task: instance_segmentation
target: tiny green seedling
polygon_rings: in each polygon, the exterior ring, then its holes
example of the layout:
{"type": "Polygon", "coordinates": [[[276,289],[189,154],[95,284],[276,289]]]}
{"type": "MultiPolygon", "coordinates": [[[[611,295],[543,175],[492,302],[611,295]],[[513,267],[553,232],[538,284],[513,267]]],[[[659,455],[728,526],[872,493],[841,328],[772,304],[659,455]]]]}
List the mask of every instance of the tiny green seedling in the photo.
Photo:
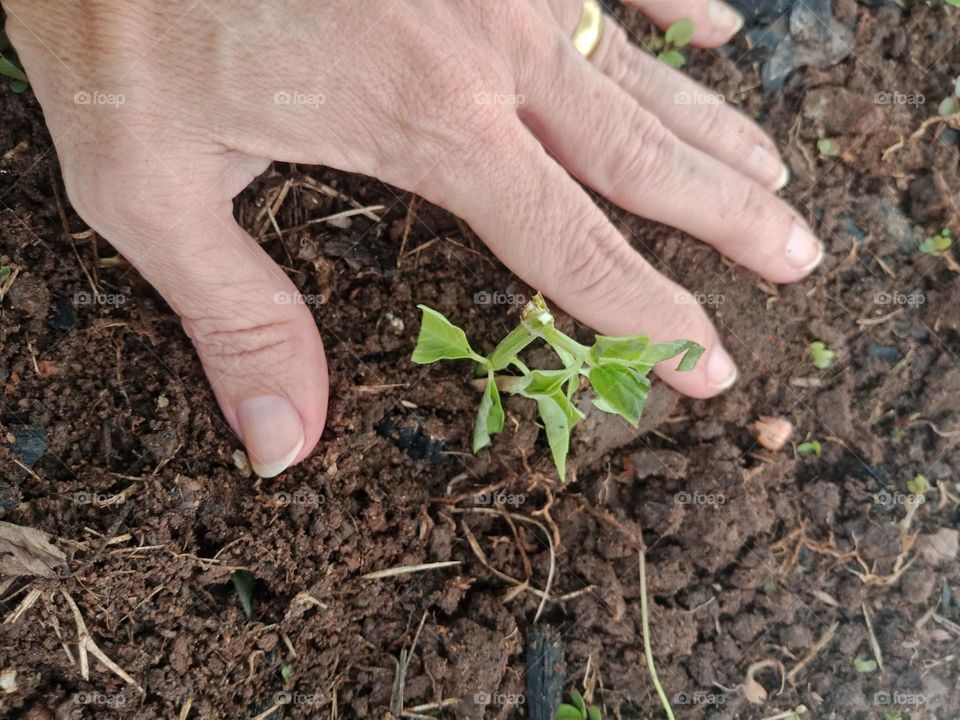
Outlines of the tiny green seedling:
{"type": "Polygon", "coordinates": [[[8,78],[10,89],[16,93],[21,93],[28,87],[26,76],[23,71],[12,62],[0,54],[0,75],[8,78]]]}
{"type": "Polygon", "coordinates": [[[597,706],[591,705],[587,705],[580,693],[575,689],[571,689],[569,696],[572,704],[561,703],[557,709],[556,720],[602,720],[602,715],[600,710],[597,706]]]}
{"type": "Polygon", "coordinates": [[[949,228],[944,228],[937,234],[926,238],[917,248],[921,253],[933,255],[940,255],[947,251],[952,245],[952,234],[949,228]]]}
{"type": "Polygon", "coordinates": [[[836,352],[828,348],[824,342],[818,340],[809,344],[809,353],[815,367],[819,369],[827,369],[833,364],[836,358],[836,352]]]}
{"type": "Polygon", "coordinates": [[[472,349],[464,332],[435,310],[420,304],[422,324],[412,359],[417,364],[429,364],[442,360],[468,359],[476,363],[478,374],[485,377],[484,390],[475,422],[472,447],[475,453],[489,444],[491,435],[503,431],[504,419],[500,390],[536,401],[555,466],[562,482],[566,478],[565,467],[572,429],[585,416],[572,400],[580,387],[580,377],[585,377],[596,394],[594,405],[602,411],[619,415],[636,428],[651,384],[647,376],[657,363],[682,355],[676,370],[688,371],[694,368],[704,349],[693,341],[677,341],[653,345],[647,336],[612,337],[597,335],[592,346],[583,345],[559,330],[543,297],[539,293],[522,309],[520,324],[506,336],[488,356],[481,356],[472,349]],[[557,355],[563,367],[559,369],[531,369],[518,357],[522,351],[538,339],[544,341],[557,355]],[[519,375],[497,375],[508,368],[518,371],[519,375]]]}
{"type": "Polygon", "coordinates": [[[666,31],[663,37],[655,35],[642,45],[651,52],[656,52],[659,60],[669,66],[678,69],[684,66],[686,62],[686,58],[681,49],[687,46],[692,39],[695,28],[693,21],[688,18],[683,18],[673,23],[666,31]]]}
{"type": "Polygon", "coordinates": [[[838,149],[835,145],[832,139],[824,138],[817,141],[817,148],[821,157],[837,157],[840,153],[838,149]]]}
{"type": "Polygon", "coordinates": [[[858,657],[854,661],[855,670],[859,673],[871,673],[877,670],[877,662],[873,659],[862,659],[858,657]]]}
{"type": "Polygon", "coordinates": [[[813,439],[797,445],[797,453],[801,456],[805,456],[813,454],[820,458],[822,451],[822,445],[818,440],[813,439]]]}
{"type": "Polygon", "coordinates": [[[293,666],[285,665],[281,667],[281,675],[284,680],[289,680],[293,676],[294,672],[293,666]]]}
{"type": "Polygon", "coordinates": [[[929,480],[923,475],[918,473],[912,479],[907,482],[907,486],[910,493],[916,496],[923,496],[929,488],[929,480]]]}

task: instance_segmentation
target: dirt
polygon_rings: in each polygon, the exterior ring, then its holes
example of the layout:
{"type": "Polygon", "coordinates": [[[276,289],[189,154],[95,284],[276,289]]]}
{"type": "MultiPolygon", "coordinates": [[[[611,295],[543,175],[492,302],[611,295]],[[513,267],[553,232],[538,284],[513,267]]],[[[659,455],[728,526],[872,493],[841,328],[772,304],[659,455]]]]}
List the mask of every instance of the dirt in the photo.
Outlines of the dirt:
{"type": "MultiPolygon", "coordinates": [[[[545,587],[554,541],[556,574],[539,625],[556,629],[564,647],[567,688],[581,685],[589,666],[593,699],[610,719],[663,717],[642,655],[638,542],[646,544],[652,645],[663,684],[679,718],[771,718],[803,704],[814,718],[960,718],[960,563],[930,548],[933,536],[960,528],[957,473],[960,468],[960,297],[955,248],[944,257],[917,253],[917,242],[946,225],[960,233],[959,132],[937,121],[912,138],[947,92],[960,67],[960,10],[918,4],[909,12],[839,0],[834,14],[856,27],[852,56],[833,68],[792,73],[783,91],[765,97],[758,88],[757,61],[742,38],[724,52],[692,51],[686,70],[762,121],[783,148],[795,177],[783,194],[813,221],[829,252],[821,269],[799,284],[774,288],[677,232],[608,208],[639,250],[689,288],[721,300],[709,308],[741,369],[740,383],[724,397],[703,403],[678,399],[661,387],[644,434],[593,417],[574,438],[571,482],[560,487],[530,406],[511,398],[505,432],[475,458],[468,451],[477,397],[466,365],[414,366],[409,360],[422,302],[464,325],[475,347],[490,349],[516,320],[519,304],[478,304],[476,293],[530,296],[459,220],[393,187],[326,169],[276,165],[237,198],[237,215],[306,293],[324,297],[314,311],[331,362],[331,403],[327,428],[313,457],[273,481],[256,480],[220,414],[193,351],[171,310],[67,207],[51,143],[31,93],[0,92],[0,262],[19,271],[0,308],[0,520],[42,529],[66,552],[69,571],[59,578],[18,580],[0,595],[5,619],[37,588],[34,604],[0,630],[0,671],[16,668],[18,690],[0,696],[3,716],[35,718],[386,718],[396,706],[398,666],[406,661],[401,706],[448,718],[525,717],[525,648],[541,601],[490,570],[545,587]],[[360,204],[385,204],[384,219],[313,225],[278,239],[260,212],[288,180],[293,187],[276,216],[283,229],[360,204]],[[93,640],[144,692],[135,689],[91,655],[89,681],[80,678],[76,622],[66,596],[75,601],[93,640]],[[760,416],[783,416],[795,425],[793,441],[777,454],[758,446],[750,427],[760,416]],[[906,484],[919,472],[932,486],[904,531],[906,484]],[[461,565],[385,579],[363,579],[373,571],[447,560],[461,565]],[[247,618],[231,579],[241,569],[254,576],[252,617],[247,618]],[[839,352],[832,368],[817,371],[806,352],[815,338],[839,352]],[[770,697],[752,705],[743,694],[750,666],[764,661],[755,677],[770,697]],[[819,438],[823,456],[796,454],[795,443],[819,438]],[[521,520],[489,513],[495,492],[521,520]],[[883,103],[877,93],[924,96],[925,102],[883,103]],[[839,156],[817,157],[820,138],[832,139],[839,156]],[[114,301],[83,303],[92,283],[114,301]],[[342,197],[318,192],[311,180],[337,188],[342,197]]],[[[562,317],[563,329],[586,338],[589,331],[562,317]]],[[[636,33],[648,32],[643,22],[619,13],[636,33]]]]}

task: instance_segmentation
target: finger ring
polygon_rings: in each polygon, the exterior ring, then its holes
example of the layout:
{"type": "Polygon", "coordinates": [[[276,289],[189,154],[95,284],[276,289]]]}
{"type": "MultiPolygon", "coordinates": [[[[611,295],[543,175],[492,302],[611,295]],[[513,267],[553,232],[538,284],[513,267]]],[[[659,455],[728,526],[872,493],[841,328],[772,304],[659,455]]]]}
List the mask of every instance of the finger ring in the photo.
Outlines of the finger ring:
{"type": "Polygon", "coordinates": [[[572,36],[572,41],[577,50],[585,57],[589,59],[599,44],[603,26],[603,15],[601,7],[597,0],[584,0],[580,20],[572,36]]]}

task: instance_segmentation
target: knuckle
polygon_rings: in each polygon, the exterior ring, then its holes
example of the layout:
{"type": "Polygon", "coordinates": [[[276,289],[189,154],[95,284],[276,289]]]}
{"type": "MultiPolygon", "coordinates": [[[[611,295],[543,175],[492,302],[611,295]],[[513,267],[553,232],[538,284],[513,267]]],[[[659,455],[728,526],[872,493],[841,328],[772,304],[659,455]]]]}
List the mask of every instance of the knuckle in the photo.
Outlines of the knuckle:
{"type": "MultiPolygon", "coordinates": [[[[603,72],[618,84],[623,85],[629,81],[630,85],[636,88],[638,84],[651,75],[648,68],[640,67],[643,57],[639,51],[630,41],[625,32],[618,24],[607,23],[611,25],[607,42],[601,42],[602,55],[596,57],[595,61],[603,72]]],[[[604,32],[609,30],[605,27],[604,32]]]]}
{"type": "Polygon", "coordinates": [[[623,153],[615,153],[610,160],[608,170],[608,183],[611,188],[622,181],[636,184],[640,187],[647,185],[662,185],[674,169],[672,162],[677,157],[678,141],[656,116],[646,111],[638,105],[635,109],[630,122],[624,125],[628,133],[624,142],[611,144],[612,148],[625,147],[623,153]]]}
{"type": "Polygon", "coordinates": [[[293,319],[271,318],[267,319],[245,318],[241,316],[202,316],[182,318],[184,330],[191,339],[205,363],[227,362],[232,363],[242,360],[247,367],[273,368],[280,357],[288,357],[294,354],[296,336],[293,319]]]}
{"type": "Polygon", "coordinates": [[[629,283],[620,282],[626,269],[635,266],[637,258],[629,246],[613,227],[604,221],[584,219],[573,224],[559,236],[573,238],[566,244],[562,259],[562,265],[567,272],[563,284],[569,291],[589,302],[602,302],[613,297],[621,296],[629,283]]]}

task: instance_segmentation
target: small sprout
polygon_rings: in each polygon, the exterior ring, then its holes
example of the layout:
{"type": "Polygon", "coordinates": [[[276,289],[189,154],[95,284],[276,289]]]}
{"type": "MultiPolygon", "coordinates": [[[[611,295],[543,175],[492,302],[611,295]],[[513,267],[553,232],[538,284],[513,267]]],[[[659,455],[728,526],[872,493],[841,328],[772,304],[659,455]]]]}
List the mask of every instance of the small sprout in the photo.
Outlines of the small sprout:
{"type": "Polygon", "coordinates": [[[923,496],[930,487],[928,479],[923,475],[918,473],[912,479],[907,482],[907,486],[910,493],[916,496],[923,496]]]}
{"type": "Polygon", "coordinates": [[[921,253],[935,255],[940,255],[947,251],[952,245],[952,234],[949,228],[943,228],[938,234],[928,237],[919,245],[918,249],[921,253]]]}
{"type": "Polygon", "coordinates": [[[947,117],[957,113],[960,109],[960,105],[956,96],[948,96],[941,101],[938,106],[938,114],[943,117],[947,117]]]}
{"type": "Polygon", "coordinates": [[[288,665],[284,665],[281,669],[281,675],[284,680],[288,680],[292,677],[294,673],[294,669],[288,665]]]}
{"type": "Polygon", "coordinates": [[[793,425],[789,420],[779,417],[762,416],[753,425],[754,434],[759,444],[773,452],[777,452],[782,449],[789,440],[793,432],[793,425]]]}
{"type": "Polygon", "coordinates": [[[12,91],[16,93],[20,93],[24,91],[28,85],[26,76],[23,71],[12,62],[0,54],[0,76],[6,76],[10,81],[9,86],[12,91]]]}
{"type": "Polygon", "coordinates": [[[659,60],[665,64],[676,69],[683,67],[686,62],[686,58],[681,50],[689,44],[694,34],[695,26],[692,20],[688,18],[682,18],[673,23],[666,31],[663,37],[655,36],[643,43],[645,48],[656,53],[659,60]]]}
{"type": "Polygon", "coordinates": [[[814,366],[820,369],[827,369],[833,364],[836,358],[836,352],[828,348],[824,342],[818,340],[813,342],[809,346],[809,352],[813,362],[814,366]]]}
{"type": "Polygon", "coordinates": [[[253,609],[253,594],[254,578],[252,574],[245,570],[237,570],[232,575],[232,580],[235,590],[248,619],[252,617],[253,609]]]}
{"type": "Polygon", "coordinates": [[[855,670],[859,673],[873,673],[877,668],[877,662],[873,659],[862,659],[858,657],[854,661],[855,670]]]}
{"type": "Polygon", "coordinates": [[[822,445],[818,440],[814,439],[801,443],[797,447],[797,453],[801,456],[805,456],[814,454],[818,457],[820,457],[822,453],[822,445]]]}
{"type": "Polygon", "coordinates": [[[504,413],[500,396],[500,390],[534,400],[537,404],[553,460],[562,481],[566,478],[565,465],[572,429],[585,416],[572,400],[585,376],[597,396],[593,401],[598,410],[619,415],[636,428],[651,386],[647,375],[657,363],[682,355],[677,371],[692,370],[704,349],[692,341],[677,341],[653,345],[646,336],[620,337],[596,336],[593,345],[585,346],[560,331],[542,296],[538,293],[523,309],[519,325],[507,335],[487,357],[480,356],[471,347],[464,332],[434,310],[422,305],[423,320],[412,360],[419,364],[429,364],[441,360],[469,359],[478,364],[478,374],[485,377],[484,389],[475,423],[472,448],[475,453],[490,444],[490,437],[504,429],[504,413]],[[542,340],[556,353],[563,367],[559,369],[529,369],[519,358],[519,353],[536,340],[542,340]],[[509,367],[521,375],[496,375],[509,367]]]}
{"type": "MultiPolygon", "coordinates": [[[[883,714],[883,720],[903,720],[901,713],[898,711],[885,711],[883,714]]],[[[956,1],[960,3],[960,0],[956,1]]]]}
{"type": "Polygon", "coordinates": [[[835,157],[840,154],[838,150],[831,139],[826,138],[818,140],[817,145],[818,152],[820,153],[821,157],[835,157]]]}
{"type": "Polygon", "coordinates": [[[12,273],[12,267],[8,265],[0,265],[0,282],[5,281],[12,273]]]}
{"type": "Polygon", "coordinates": [[[576,689],[572,689],[569,695],[572,704],[561,703],[557,709],[556,720],[602,720],[601,710],[596,706],[592,705],[587,705],[580,693],[576,689]]]}

